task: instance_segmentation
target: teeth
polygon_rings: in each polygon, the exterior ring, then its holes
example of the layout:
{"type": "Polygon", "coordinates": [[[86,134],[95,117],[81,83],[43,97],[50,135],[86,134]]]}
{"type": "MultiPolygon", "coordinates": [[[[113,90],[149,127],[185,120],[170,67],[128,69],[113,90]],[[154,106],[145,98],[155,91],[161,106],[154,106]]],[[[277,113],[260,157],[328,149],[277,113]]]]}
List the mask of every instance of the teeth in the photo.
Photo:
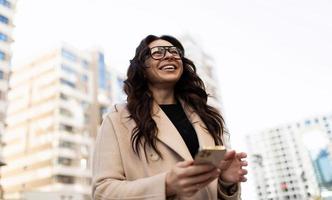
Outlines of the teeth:
{"type": "Polygon", "coordinates": [[[166,65],[168,66],[164,66],[160,69],[165,70],[174,70],[175,68],[175,67],[171,65],[166,65]]]}

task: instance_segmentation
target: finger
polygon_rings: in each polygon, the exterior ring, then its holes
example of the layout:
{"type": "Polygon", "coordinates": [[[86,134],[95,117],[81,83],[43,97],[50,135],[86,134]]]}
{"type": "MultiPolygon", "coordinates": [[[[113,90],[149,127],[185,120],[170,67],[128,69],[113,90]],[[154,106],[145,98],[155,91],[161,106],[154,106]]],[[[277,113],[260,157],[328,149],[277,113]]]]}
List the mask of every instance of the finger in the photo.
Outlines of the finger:
{"type": "Polygon", "coordinates": [[[246,161],[241,161],[241,166],[248,166],[248,162],[246,161]]]}
{"type": "Polygon", "coordinates": [[[240,181],[242,182],[246,182],[247,180],[247,178],[245,177],[241,177],[240,181]]]}
{"type": "Polygon", "coordinates": [[[237,153],[236,156],[238,159],[242,159],[247,157],[247,154],[243,152],[239,152],[241,153],[237,153]]]}
{"type": "Polygon", "coordinates": [[[196,193],[198,191],[205,187],[209,184],[218,177],[210,177],[210,178],[202,182],[196,183],[189,186],[184,189],[184,191],[189,193],[194,192],[196,193]]]}
{"type": "Polygon", "coordinates": [[[245,169],[241,169],[243,170],[239,170],[238,174],[239,172],[239,175],[243,176],[247,174],[249,172],[245,169]]]}
{"type": "Polygon", "coordinates": [[[183,191],[179,196],[182,197],[191,197],[197,193],[198,191],[198,189],[194,188],[192,189],[183,191]]]}
{"type": "Polygon", "coordinates": [[[186,176],[194,176],[207,173],[217,169],[214,165],[208,164],[202,164],[198,165],[192,165],[186,168],[185,173],[186,176]]]}
{"type": "Polygon", "coordinates": [[[212,177],[207,180],[203,182],[193,184],[187,187],[183,190],[184,193],[189,194],[194,194],[200,190],[205,187],[209,184],[214,180],[216,179],[216,177],[212,177]]]}
{"type": "Polygon", "coordinates": [[[227,168],[228,168],[228,167],[231,163],[231,161],[221,161],[219,164],[218,168],[221,170],[223,170],[227,168]]]}
{"type": "Polygon", "coordinates": [[[234,158],[236,154],[236,152],[234,150],[230,150],[226,152],[223,159],[225,161],[234,159],[234,158]]]}
{"type": "Polygon", "coordinates": [[[202,182],[195,184],[200,186],[200,189],[205,187],[209,184],[214,180],[220,176],[213,176],[211,177],[205,181],[203,182],[202,182]]]}
{"type": "Polygon", "coordinates": [[[177,163],[176,166],[183,168],[187,167],[193,164],[194,161],[192,160],[185,160],[187,161],[182,161],[177,163]]]}
{"type": "Polygon", "coordinates": [[[220,170],[218,169],[216,169],[210,172],[194,176],[189,177],[187,178],[185,184],[184,182],[184,186],[188,186],[192,185],[203,184],[207,182],[208,183],[215,179],[215,178],[219,177],[220,173],[220,170]]]}
{"type": "Polygon", "coordinates": [[[182,192],[188,194],[196,193],[201,187],[199,184],[193,184],[195,185],[190,185],[185,188],[184,188],[182,192]]]}

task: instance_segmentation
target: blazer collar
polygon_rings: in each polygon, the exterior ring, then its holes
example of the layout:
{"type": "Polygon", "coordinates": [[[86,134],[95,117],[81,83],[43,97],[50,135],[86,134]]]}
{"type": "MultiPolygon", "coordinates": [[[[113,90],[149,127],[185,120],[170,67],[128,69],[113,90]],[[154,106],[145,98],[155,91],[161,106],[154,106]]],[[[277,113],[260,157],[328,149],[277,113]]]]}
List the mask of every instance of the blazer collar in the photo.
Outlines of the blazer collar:
{"type": "MultiPolygon", "coordinates": [[[[154,100],[152,111],[152,117],[156,123],[158,130],[158,134],[157,136],[158,140],[166,145],[185,160],[191,160],[193,159],[182,137],[176,128],[163,111],[158,104],[154,100]]],[[[184,111],[196,132],[199,143],[199,148],[207,146],[214,146],[215,144],[213,137],[209,134],[207,129],[205,125],[199,116],[191,107],[187,105],[181,100],[180,101],[184,111]]],[[[130,114],[128,112],[126,108],[126,112],[122,116],[122,122],[127,125],[129,131],[131,131],[135,128],[136,124],[133,119],[129,119],[130,114]]]]}
{"type": "MultiPolygon", "coordinates": [[[[159,106],[155,101],[154,103],[152,112],[152,116],[156,123],[158,128],[158,136],[157,134],[158,139],[170,148],[179,155],[185,160],[191,160],[193,159],[182,137],[176,128],[159,106]]],[[[189,120],[192,124],[196,132],[198,139],[200,148],[207,146],[214,146],[215,144],[213,139],[208,132],[205,125],[199,116],[192,108],[187,105],[181,100],[179,100],[189,120]]]]}

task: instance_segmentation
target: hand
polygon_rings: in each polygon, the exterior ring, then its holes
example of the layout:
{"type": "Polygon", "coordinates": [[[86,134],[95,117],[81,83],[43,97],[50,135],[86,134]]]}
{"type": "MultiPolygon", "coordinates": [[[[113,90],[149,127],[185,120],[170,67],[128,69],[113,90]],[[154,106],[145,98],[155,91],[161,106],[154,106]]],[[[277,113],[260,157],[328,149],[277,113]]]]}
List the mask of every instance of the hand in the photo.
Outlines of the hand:
{"type": "Polygon", "coordinates": [[[190,197],[194,195],[195,193],[215,179],[220,176],[220,170],[214,166],[209,164],[193,165],[193,161],[184,161],[182,162],[178,162],[166,175],[166,195],[169,196],[176,194],[180,196],[190,197]]]}
{"type": "Polygon", "coordinates": [[[229,183],[233,183],[244,182],[247,180],[245,176],[247,174],[247,170],[242,168],[248,165],[248,164],[245,160],[241,160],[247,157],[247,154],[243,152],[239,153],[237,153],[233,150],[230,151],[227,151],[225,155],[223,160],[220,163],[219,168],[221,172],[220,176],[222,181],[229,183]]]}

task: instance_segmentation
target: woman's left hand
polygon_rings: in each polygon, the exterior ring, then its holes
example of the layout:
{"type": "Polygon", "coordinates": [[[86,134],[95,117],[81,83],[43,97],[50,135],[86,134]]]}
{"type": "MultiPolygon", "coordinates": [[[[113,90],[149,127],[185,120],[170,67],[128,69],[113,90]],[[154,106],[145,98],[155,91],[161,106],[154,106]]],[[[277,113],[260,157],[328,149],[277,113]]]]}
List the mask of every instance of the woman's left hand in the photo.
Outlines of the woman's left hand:
{"type": "Polygon", "coordinates": [[[247,170],[243,168],[249,164],[243,159],[247,157],[247,154],[243,152],[239,153],[237,153],[233,150],[226,152],[224,158],[220,163],[219,168],[221,171],[220,176],[222,181],[229,183],[233,183],[244,182],[247,180],[245,176],[247,174],[247,170]]]}

